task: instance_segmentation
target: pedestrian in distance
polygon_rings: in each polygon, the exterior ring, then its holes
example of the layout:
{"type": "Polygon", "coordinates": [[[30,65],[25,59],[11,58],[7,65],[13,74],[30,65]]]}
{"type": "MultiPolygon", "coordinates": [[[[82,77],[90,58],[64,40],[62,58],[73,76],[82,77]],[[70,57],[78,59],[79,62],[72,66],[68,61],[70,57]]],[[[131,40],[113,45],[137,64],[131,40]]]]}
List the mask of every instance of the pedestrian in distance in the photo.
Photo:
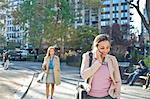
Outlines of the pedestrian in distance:
{"type": "Polygon", "coordinates": [[[8,51],[6,49],[3,53],[3,64],[4,70],[7,70],[9,67],[9,58],[8,51]]]}
{"type": "Polygon", "coordinates": [[[140,60],[138,63],[138,65],[136,65],[136,69],[131,73],[129,75],[126,82],[123,83],[125,84],[129,84],[131,87],[139,77],[140,76],[148,72],[148,68],[145,64],[143,60],[140,60]]]}
{"type": "Polygon", "coordinates": [[[108,35],[104,34],[99,34],[101,35],[96,36],[93,42],[92,51],[91,51],[93,54],[92,63],[90,67],[89,66],[89,52],[84,53],[82,58],[81,71],[81,77],[85,80],[89,79],[88,84],[88,94],[87,99],[120,99],[121,81],[119,69],[118,64],[116,57],[109,54],[108,54],[110,50],[111,46],[110,41],[108,35]]]}
{"type": "Polygon", "coordinates": [[[45,81],[46,85],[46,95],[47,99],[53,99],[54,89],[55,89],[55,85],[59,85],[61,83],[60,74],[60,64],[59,57],[55,55],[55,48],[54,46],[50,46],[47,51],[47,53],[45,57],[44,56],[44,61],[42,65],[43,70],[47,73],[46,78],[46,83],[45,81]],[[50,86],[51,84],[51,88],[50,86]]]}

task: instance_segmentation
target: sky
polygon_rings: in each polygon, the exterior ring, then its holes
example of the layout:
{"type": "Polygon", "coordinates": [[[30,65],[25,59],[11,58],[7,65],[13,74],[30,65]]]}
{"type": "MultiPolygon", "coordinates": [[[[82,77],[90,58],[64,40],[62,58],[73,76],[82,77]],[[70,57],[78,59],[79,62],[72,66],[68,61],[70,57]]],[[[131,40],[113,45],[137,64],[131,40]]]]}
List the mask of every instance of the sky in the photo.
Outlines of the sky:
{"type": "MultiPolygon", "coordinates": [[[[141,19],[135,8],[132,10],[131,9],[131,13],[133,13],[132,20],[135,21],[131,23],[135,28],[135,30],[134,31],[139,33],[140,35],[141,31],[141,19]]],[[[145,1],[147,0],[140,0],[140,9],[143,14],[143,9],[145,5],[145,1]]],[[[136,1],[138,0],[133,0],[136,1]]],[[[136,2],[135,3],[136,5],[136,2]]]]}

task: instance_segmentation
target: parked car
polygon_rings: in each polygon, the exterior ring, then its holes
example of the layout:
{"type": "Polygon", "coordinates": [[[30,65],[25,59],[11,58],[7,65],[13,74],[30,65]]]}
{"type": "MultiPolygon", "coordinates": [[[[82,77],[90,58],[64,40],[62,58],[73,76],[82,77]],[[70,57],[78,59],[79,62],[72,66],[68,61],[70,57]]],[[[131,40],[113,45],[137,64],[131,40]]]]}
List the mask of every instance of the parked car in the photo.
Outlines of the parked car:
{"type": "Polygon", "coordinates": [[[26,60],[27,59],[28,51],[24,50],[15,51],[13,50],[14,51],[9,51],[10,59],[11,60],[16,60],[14,61],[19,60],[26,60]]]}
{"type": "Polygon", "coordinates": [[[10,55],[9,59],[14,61],[19,60],[21,60],[21,55],[19,54],[15,51],[11,50],[10,52],[9,50],[9,55],[10,55]]]}

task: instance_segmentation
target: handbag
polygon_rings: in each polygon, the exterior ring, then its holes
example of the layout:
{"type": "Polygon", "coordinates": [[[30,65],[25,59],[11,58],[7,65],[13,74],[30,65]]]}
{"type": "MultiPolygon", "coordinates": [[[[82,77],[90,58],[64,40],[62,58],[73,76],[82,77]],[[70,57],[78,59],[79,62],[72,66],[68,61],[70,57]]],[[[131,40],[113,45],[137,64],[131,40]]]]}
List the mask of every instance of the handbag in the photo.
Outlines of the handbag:
{"type": "Polygon", "coordinates": [[[77,90],[76,94],[75,99],[87,99],[88,88],[88,84],[85,82],[80,82],[80,85],[78,81],[78,85],[76,89],[77,89],[77,90]]]}
{"type": "MultiPolygon", "coordinates": [[[[88,84],[89,80],[88,78],[86,82],[82,82],[78,81],[78,84],[76,90],[77,90],[75,95],[75,99],[87,99],[89,89],[88,85],[89,86],[88,84]]],[[[92,64],[93,54],[90,50],[89,55],[89,68],[92,64]]]]}
{"type": "Polygon", "coordinates": [[[47,73],[46,73],[43,71],[42,71],[38,74],[37,81],[39,83],[46,83],[46,81],[47,73]]]}

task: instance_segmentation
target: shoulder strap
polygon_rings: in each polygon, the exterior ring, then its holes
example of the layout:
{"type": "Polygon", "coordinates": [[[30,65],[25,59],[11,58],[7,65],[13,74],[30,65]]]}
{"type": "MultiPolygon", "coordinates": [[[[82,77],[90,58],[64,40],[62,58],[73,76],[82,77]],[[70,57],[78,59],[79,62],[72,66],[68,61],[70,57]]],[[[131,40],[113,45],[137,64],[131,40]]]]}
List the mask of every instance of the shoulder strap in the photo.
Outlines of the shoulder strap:
{"type": "MultiPolygon", "coordinates": [[[[89,68],[92,64],[93,56],[93,54],[90,50],[89,55],[89,68]]],[[[87,83],[89,83],[89,77],[86,82],[87,83]]]]}
{"type": "Polygon", "coordinates": [[[92,64],[93,54],[90,50],[89,55],[89,68],[92,64]]]}

